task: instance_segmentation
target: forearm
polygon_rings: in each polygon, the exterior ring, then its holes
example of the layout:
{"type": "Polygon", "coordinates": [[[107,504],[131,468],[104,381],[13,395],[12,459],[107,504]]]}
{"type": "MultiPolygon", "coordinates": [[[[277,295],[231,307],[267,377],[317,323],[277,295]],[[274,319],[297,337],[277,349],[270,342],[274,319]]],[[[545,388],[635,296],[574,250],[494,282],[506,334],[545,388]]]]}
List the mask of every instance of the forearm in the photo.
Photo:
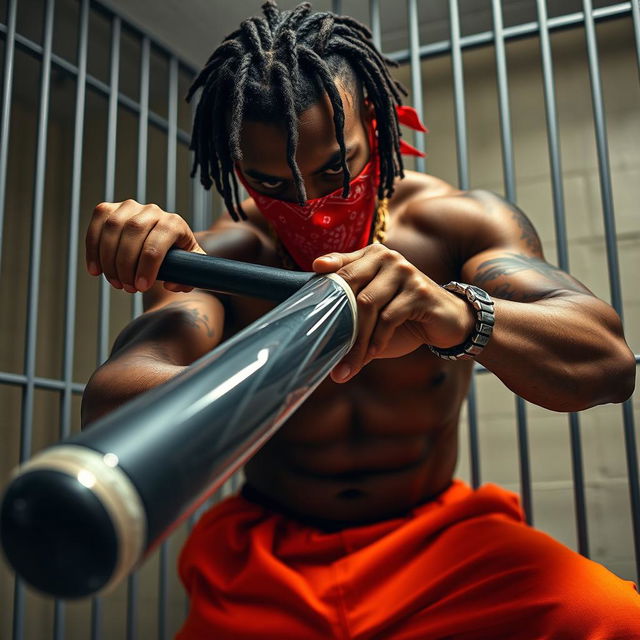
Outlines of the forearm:
{"type": "Polygon", "coordinates": [[[577,411],[603,403],[624,401],[633,391],[635,375],[635,360],[623,337],[618,317],[609,306],[596,298],[578,294],[553,297],[526,303],[495,299],[496,321],[491,341],[476,360],[494,373],[513,391],[527,400],[554,411],[577,411]]]}
{"type": "Polygon", "coordinates": [[[160,385],[174,377],[185,369],[187,365],[176,365],[164,359],[154,357],[149,354],[124,353],[119,357],[108,361],[95,371],[89,380],[85,388],[82,400],[81,416],[82,428],[129,401],[138,395],[160,385]]]}

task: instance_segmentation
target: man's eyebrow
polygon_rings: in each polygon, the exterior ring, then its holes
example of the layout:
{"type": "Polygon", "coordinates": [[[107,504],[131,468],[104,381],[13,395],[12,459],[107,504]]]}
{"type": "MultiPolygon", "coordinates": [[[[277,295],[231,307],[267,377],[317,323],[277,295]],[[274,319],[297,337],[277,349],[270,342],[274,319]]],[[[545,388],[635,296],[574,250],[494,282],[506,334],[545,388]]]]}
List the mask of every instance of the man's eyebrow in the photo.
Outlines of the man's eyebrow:
{"type": "MultiPolygon", "coordinates": [[[[268,182],[288,181],[291,178],[285,178],[264,173],[255,169],[249,169],[244,170],[245,174],[257,180],[268,182]]],[[[336,165],[340,162],[341,156],[340,149],[334,151],[328,160],[320,167],[312,173],[315,174],[321,173],[327,169],[336,165]]],[[[354,146],[349,146],[345,148],[345,157],[348,157],[354,149],[354,146]]]]}

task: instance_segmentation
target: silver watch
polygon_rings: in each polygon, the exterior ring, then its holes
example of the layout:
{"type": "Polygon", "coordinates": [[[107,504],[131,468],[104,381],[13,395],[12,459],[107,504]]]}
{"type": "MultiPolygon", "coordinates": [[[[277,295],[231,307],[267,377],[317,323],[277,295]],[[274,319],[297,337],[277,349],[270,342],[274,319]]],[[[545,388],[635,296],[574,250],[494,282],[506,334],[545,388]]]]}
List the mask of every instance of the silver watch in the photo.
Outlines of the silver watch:
{"type": "Polygon", "coordinates": [[[494,303],[491,297],[482,289],[473,285],[453,281],[443,286],[443,288],[466,299],[472,306],[476,314],[476,322],[474,330],[467,340],[462,344],[446,349],[428,345],[429,349],[440,358],[451,360],[466,359],[473,359],[479,355],[490,339],[495,321],[494,303]]]}

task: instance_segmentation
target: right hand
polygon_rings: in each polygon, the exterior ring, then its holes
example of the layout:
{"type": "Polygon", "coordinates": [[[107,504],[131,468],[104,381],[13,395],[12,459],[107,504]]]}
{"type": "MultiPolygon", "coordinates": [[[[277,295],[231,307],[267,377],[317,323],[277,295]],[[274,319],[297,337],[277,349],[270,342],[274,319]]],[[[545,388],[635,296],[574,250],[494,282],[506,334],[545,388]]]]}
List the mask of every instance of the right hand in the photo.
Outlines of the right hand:
{"type": "MultiPolygon", "coordinates": [[[[116,203],[101,202],[95,207],[86,237],[86,255],[87,269],[91,275],[97,276],[103,273],[112,286],[130,293],[147,290],[155,283],[160,266],[169,249],[175,247],[188,251],[205,254],[187,223],[179,214],[165,212],[155,204],[140,204],[132,199],[116,203]]],[[[189,292],[194,287],[165,282],[164,286],[167,290],[189,292]]]]}

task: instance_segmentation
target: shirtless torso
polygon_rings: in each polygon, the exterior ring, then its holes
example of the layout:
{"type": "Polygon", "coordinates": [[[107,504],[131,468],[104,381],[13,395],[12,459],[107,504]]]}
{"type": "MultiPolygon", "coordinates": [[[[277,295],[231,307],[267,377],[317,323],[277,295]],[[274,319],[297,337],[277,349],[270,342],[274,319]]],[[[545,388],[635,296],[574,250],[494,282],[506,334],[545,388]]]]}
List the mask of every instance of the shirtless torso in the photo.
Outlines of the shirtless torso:
{"type": "MultiPolygon", "coordinates": [[[[457,426],[461,405],[466,394],[472,363],[468,361],[451,362],[437,358],[424,346],[403,357],[375,360],[346,384],[337,384],[328,378],[250,462],[244,471],[250,485],[279,505],[299,516],[338,523],[375,521],[396,515],[441,492],[451,483],[457,458],[457,426]]],[[[423,272],[441,284],[460,277],[464,256],[453,262],[451,256],[451,234],[455,231],[437,215],[429,219],[429,209],[440,215],[438,202],[442,201],[448,209],[463,199],[461,192],[437,178],[408,171],[390,201],[386,246],[399,252],[423,272]],[[425,207],[427,199],[434,204],[425,207]]],[[[252,201],[243,204],[253,230],[245,230],[245,249],[241,248],[239,224],[224,220],[218,233],[231,229],[234,236],[234,255],[250,261],[279,266],[279,260],[264,221],[252,201]]],[[[227,303],[233,325],[226,330],[234,332],[250,323],[269,308],[266,303],[233,297],[227,303]]],[[[211,254],[229,255],[221,246],[224,236],[214,233],[197,234],[200,245],[211,254]]]]}

